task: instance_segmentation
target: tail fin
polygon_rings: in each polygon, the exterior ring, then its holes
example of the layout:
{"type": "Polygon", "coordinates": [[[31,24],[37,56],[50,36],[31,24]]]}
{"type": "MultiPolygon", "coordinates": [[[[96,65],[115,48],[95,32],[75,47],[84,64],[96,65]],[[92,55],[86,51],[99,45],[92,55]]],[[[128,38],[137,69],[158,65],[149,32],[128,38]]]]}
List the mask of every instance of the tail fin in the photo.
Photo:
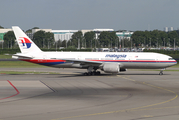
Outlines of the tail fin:
{"type": "Polygon", "coordinates": [[[16,37],[17,42],[21,51],[21,53],[25,53],[36,52],[37,53],[38,52],[42,52],[38,46],[23,32],[18,26],[13,26],[12,28],[16,37]]]}

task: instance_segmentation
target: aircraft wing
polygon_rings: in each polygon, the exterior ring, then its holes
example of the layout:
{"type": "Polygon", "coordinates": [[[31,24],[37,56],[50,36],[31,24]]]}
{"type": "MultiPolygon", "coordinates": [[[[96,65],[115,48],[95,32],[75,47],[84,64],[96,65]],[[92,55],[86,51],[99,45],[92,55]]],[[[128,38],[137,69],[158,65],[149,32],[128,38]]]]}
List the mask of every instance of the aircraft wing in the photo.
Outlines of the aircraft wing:
{"type": "Polygon", "coordinates": [[[104,62],[98,61],[92,61],[82,60],[68,59],[59,59],[61,60],[65,60],[67,62],[73,62],[74,64],[77,63],[75,64],[87,65],[98,66],[102,64],[104,62]]]}

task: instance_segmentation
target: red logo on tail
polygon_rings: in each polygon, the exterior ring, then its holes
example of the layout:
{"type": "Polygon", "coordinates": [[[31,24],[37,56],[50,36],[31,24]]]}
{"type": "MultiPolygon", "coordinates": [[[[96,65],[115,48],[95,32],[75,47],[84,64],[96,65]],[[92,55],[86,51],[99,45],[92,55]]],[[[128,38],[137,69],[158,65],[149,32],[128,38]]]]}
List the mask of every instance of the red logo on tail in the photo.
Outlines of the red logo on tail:
{"type": "Polygon", "coordinates": [[[21,41],[22,45],[23,46],[29,48],[30,48],[32,43],[31,43],[29,39],[24,37],[20,37],[19,40],[21,41]]]}

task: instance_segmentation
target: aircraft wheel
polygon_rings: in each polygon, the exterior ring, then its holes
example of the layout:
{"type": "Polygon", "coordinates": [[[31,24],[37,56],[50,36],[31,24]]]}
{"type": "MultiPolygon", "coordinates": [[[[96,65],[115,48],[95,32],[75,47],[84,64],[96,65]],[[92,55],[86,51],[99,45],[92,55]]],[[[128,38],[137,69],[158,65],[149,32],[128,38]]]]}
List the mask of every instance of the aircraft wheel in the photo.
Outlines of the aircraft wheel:
{"type": "Polygon", "coordinates": [[[87,76],[89,74],[85,72],[84,75],[87,76]]]}
{"type": "Polygon", "coordinates": [[[88,75],[92,75],[92,72],[88,72],[88,75]]]}
{"type": "Polygon", "coordinates": [[[94,71],[93,70],[92,75],[96,75],[96,72],[94,71]]]}
{"type": "Polygon", "coordinates": [[[97,71],[96,74],[99,75],[100,75],[100,71],[97,71]]]}
{"type": "Polygon", "coordinates": [[[163,75],[163,72],[160,72],[159,75],[163,75]]]}

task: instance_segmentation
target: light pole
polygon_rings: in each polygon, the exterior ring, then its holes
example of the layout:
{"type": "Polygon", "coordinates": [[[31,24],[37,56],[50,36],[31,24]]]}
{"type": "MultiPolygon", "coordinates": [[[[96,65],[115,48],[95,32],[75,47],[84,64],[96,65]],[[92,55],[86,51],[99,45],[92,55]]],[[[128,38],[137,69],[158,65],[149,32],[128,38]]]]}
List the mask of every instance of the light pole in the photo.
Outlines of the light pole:
{"type": "Polygon", "coordinates": [[[122,41],[123,39],[122,45],[123,43],[123,51],[124,49],[124,36],[123,38],[122,41]]]}
{"type": "Polygon", "coordinates": [[[112,38],[111,40],[111,50],[112,48],[112,38]]]}
{"type": "Polygon", "coordinates": [[[174,52],[175,50],[175,37],[174,39],[174,52]]]}
{"type": "Polygon", "coordinates": [[[85,40],[85,50],[86,48],[86,38],[85,40]]]}
{"type": "Polygon", "coordinates": [[[43,49],[44,47],[44,37],[43,39],[43,49]]]}
{"type": "Polygon", "coordinates": [[[117,43],[117,47],[119,50],[119,43],[120,45],[119,41],[120,43],[119,39],[120,40],[118,36],[117,43]]]}
{"type": "Polygon", "coordinates": [[[91,40],[91,50],[92,48],[92,38],[91,40]]]}
{"type": "Polygon", "coordinates": [[[11,40],[11,50],[12,48],[12,38],[11,40]]]}
{"type": "Polygon", "coordinates": [[[116,38],[115,40],[115,49],[116,47],[116,38]]]}
{"type": "Polygon", "coordinates": [[[96,48],[96,38],[95,40],[95,50],[96,48]]]}
{"type": "Polygon", "coordinates": [[[4,41],[2,41],[2,48],[3,50],[3,45],[4,41]]]}
{"type": "Polygon", "coordinates": [[[56,44],[56,52],[57,50],[57,41],[55,42],[56,44]]]}
{"type": "Polygon", "coordinates": [[[67,48],[67,39],[66,41],[66,50],[67,48]]]}
{"type": "Polygon", "coordinates": [[[131,39],[131,52],[132,50],[132,37],[131,39]]]}
{"type": "Polygon", "coordinates": [[[121,50],[122,40],[120,36],[119,41],[120,42],[119,44],[120,52],[121,50]]]}
{"type": "Polygon", "coordinates": [[[78,39],[78,49],[80,49],[80,39],[78,39]]]}

